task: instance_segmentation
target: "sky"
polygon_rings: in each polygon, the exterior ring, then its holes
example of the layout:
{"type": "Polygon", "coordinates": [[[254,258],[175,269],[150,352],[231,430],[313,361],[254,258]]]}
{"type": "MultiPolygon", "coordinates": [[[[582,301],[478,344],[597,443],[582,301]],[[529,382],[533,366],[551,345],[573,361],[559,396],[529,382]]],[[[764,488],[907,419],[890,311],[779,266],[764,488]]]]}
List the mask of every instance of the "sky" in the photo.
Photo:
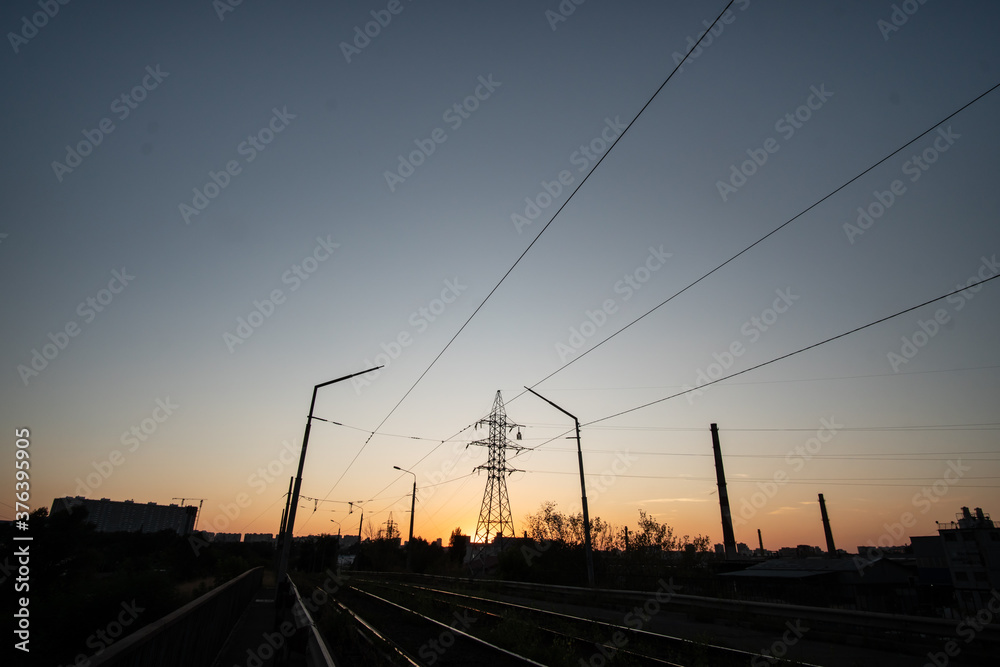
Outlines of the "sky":
{"type": "MultiPolygon", "coordinates": [[[[414,534],[433,541],[457,528],[474,535],[486,484],[484,429],[466,428],[488,415],[498,389],[523,437],[509,453],[506,483],[516,532],[546,500],[575,513],[581,496],[571,419],[522,389],[527,385],[580,419],[590,515],[634,530],[640,508],[684,534],[723,539],[708,425],[718,423],[737,540],[755,546],[758,528],[767,547],[825,544],[816,494],[824,493],[838,548],[905,542],[969,506],[999,512],[1000,282],[988,283],[718,384],[611,417],[719,377],[756,366],[996,275],[1000,240],[997,150],[1000,84],[999,4],[992,2],[735,2],[681,66],[677,66],[726,2],[319,2],[59,3],[16,1],[2,6],[5,158],[0,164],[0,272],[3,282],[1,417],[8,444],[0,472],[13,481],[16,429],[29,429],[31,509],[66,495],[162,503],[203,501],[199,529],[276,534],[290,477],[294,476],[314,385],[382,365],[381,371],[319,389],[301,491],[296,535],[357,532],[357,501],[376,530],[390,518],[407,525],[412,482],[418,485],[414,534]]],[[[13,489],[0,503],[0,518],[14,519],[13,489]]]]}

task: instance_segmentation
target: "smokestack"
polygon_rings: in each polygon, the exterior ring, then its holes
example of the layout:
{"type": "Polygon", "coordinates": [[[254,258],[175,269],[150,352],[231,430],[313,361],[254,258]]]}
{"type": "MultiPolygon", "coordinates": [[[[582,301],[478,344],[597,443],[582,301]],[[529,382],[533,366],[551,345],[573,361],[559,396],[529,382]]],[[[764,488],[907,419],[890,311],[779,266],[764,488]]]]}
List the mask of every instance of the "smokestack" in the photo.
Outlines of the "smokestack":
{"type": "Polygon", "coordinates": [[[710,428],[712,437],[721,512],[723,533],[723,540],[726,560],[731,560],[737,558],[737,551],[729,502],[718,431],[717,423],[711,423],[710,428]]]}
{"type": "Polygon", "coordinates": [[[757,529],[759,545],[760,551],[761,551],[761,555],[763,555],[764,549],[762,541],[761,530],[757,529]]]}
{"type": "Polygon", "coordinates": [[[835,547],[831,528],[823,494],[821,492],[818,496],[821,512],[822,519],[827,545],[828,556],[835,558],[837,555],[836,547],[835,547]]]}

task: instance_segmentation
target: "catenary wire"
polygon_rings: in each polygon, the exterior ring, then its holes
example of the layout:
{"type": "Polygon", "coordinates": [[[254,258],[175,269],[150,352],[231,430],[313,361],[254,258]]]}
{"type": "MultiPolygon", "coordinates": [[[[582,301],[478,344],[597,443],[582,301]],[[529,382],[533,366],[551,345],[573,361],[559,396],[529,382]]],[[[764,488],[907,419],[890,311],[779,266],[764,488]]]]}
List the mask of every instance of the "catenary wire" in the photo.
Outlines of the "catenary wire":
{"type": "Polygon", "coordinates": [[[565,202],[560,206],[481,302],[399,400],[371,433],[364,443],[335,482],[331,490],[337,486],[360,455],[375,434],[390,418],[478,313],[545,232],[611,152],[617,144],[654,100],[704,38],[729,9],[735,0],[730,0],[725,7],[691,47],[681,61],[677,62],[671,72],[631,120],[597,160],[591,169],[568,195],[565,202]]]}
{"type": "MultiPolygon", "coordinates": [[[[685,292],[738,258],[776,233],[882,164],[913,143],[974,104],[1000,87],[998,83],[937,122],[926,130],[905,143],[835,189],[786,221],[678,291],[663,301],[596,344],[564,364],[531,386],[534,388],[581,359],[602,345],[685,292]]],[[[527,392],[522,392],[508,402],[514,401],[527,392]]]]}
{"type": "MultiPolygon", "coordinates": [[[[1000,277],[1000,273],[991,277],[987,278],[905,309],[809,345],[741,370],[705,383],[699,386],[688,389],[611,414],[585,423],[580,423],[580,427],[587,426],[605,421],[649,407],[660,403],[704,388],[769,365],[850,335],[926,306],[973,287],[987,283],[1000,277]]],[[[521,455],[523,451],[533,451],[572,432],[571,428],[534,447],[525,448],[511,458],[521,455]]]]}

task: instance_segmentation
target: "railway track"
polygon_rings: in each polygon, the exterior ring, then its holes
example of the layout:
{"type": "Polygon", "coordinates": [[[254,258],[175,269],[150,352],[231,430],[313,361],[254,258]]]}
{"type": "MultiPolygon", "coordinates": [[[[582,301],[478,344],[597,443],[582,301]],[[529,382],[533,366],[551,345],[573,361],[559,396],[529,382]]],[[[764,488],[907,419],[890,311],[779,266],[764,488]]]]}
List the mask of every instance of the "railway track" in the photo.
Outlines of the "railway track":
{"type": "MultiPolygon", "coordinates": [[[[695,640],[692,652],[702,645],[714,658],[700,662],[698,657],[665,658],[677,664],[776,664],[766,653],[781,655],[787,661],[796,657],[802,664],[843,665],[881,664],[885,667],[909,667],[942,652],[955,638],[959,621],[881,613],[715,598],[680,593],[670,596],[669,603],[648,610],[656,617],[640,629],[673,636],[679,646],[684,637],[695,640]],[[744,657],[729,663],[714,650],[728,648],[742,649],[744,657]],[[794,635],[793,627],[803,634],[794,635]]],[[[440,596],[460,594],[492,601],[583,616],[596,623],[604,622],[604,633],[576,633],[592,641],[591,648],[614,641],[614,632],[626,632],[629,650],[633,649],[632,639],[644,633],[630,633],[612,626],[636,626],[636,618],[627,613],[652,602],[653,593],[633,590],[597,589],[559,585],[384,572],[358,572],[353,575],[357,585],[396,584],[421,587],[440,596]]],[[[1000,626],[994,623],[983,626],[971,640],[966,637],[956,664],[993,665],[1000,650],[1000,626]]],[[[626,664],[624,651],[608,664],[626,664]]],[[[522,612],[515,613],[522,618],[535,618],[522,612]]],[[[566,664],[585,667],[586,661],[566,664]]],[[[669,584],[660,579],[661,591],[669,584]]]]}
{"type": "Polygon", "coordinates": [[[351,586],[343,588],[332,602],[339,612],[351,619],[365,646],[351,656],[352,661],[362,660],[363,664],[420,666],[427,665],[456,666],[502,666],[545,665],[482,639],[467,631],[479,619],[456,613],[451,618],[443,620],[361,588],[351,586]]]}
{"type": "Polygon", "coordinates": [[[386,664],[424,665],[487,664],[594,665],[652,665],[684,667],[772,664],[759,654],[655,632],[646,627],[649,616],[639,608],[616,623],[488,597],[404,582],[387,582],[356,576],[348,588],[338,595],[336,604],[370,635],[380,637],[398,661],[386,664]]]}

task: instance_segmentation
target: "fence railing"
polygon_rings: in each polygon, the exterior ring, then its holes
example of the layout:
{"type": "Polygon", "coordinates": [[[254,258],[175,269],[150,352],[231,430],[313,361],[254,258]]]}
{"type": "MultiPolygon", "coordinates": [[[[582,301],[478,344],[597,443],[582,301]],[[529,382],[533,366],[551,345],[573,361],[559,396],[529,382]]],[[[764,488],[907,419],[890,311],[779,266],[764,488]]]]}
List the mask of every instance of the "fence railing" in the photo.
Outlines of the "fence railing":
{"type": "Polygon", "coordinates": [[[307,667],[338,667],[317,627],[308,607],[304,602],[297,588],[289,577],[287,581],[294,600],[291,612],[296,624],[297,632],[306,634],[305,647],[306,663],[307,667]]]}
{"type": "Polygon", "coordinates": [[[195,667],[209,667],[218,653],[238,620],[261,585],[263,568],[258,567],[248,571],[116,643],[89,663],[94,667],[175,667],[179,665],[195,667]]]}

